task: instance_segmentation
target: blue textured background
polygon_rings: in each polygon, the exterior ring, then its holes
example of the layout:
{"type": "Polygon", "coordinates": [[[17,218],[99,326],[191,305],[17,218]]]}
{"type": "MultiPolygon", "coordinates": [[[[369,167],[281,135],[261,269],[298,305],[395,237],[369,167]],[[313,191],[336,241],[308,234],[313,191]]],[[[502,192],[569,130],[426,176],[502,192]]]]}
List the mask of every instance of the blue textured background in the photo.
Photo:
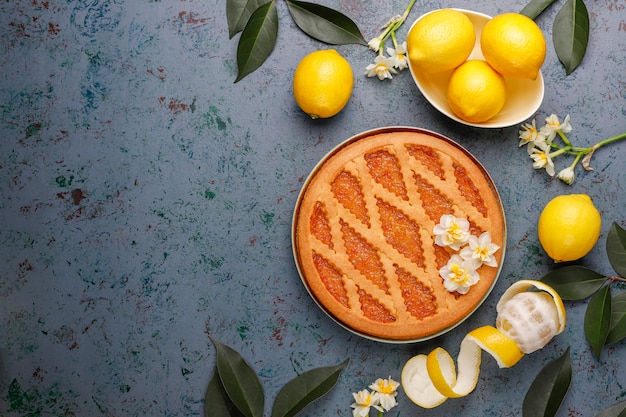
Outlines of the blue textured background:
{"type": "MultiPolygon", "coordinates": [[[[399,380],[401,367],[412,356],[442,345],[454,355],[465,332],[494,321],[496,300],[511,283],[522,278],[539,279],[554,266],[537,243],[536,224],[540,210],[554,195],[588,192],[603,216],[601,240],[581,264],[611,275],[604,248],[607,231],[613,220],[626,227],[626,142],[601,149],[593,158],[594,172],[579,174],[572,187],[533,169],[525,150],[517,148],[517,127],[485,130],[462,126],[437,113],[423,98],[406,70],[385,83],[362,75],[375,55],[365,47],[353,45],[336,47],[352,64],[356,79],[352,99],[342,113],[329,120],[310,121],[295,105],[291,89],[292,73],[302,56],[325,46],[307,37],[295,27],[284,2],[277,1],[280,25],[276,48],[262,68],[235,85],[237,36],[229,41],[224,0],[170,0],[2,0],[0,12],[0,416],[203,416],[204,393],[216,361],[209,335],[237,349],[257,371],[265,390],[267,415],[277,390],[295,375],[311,368],[352,360],[333,391],[301,414],[305,416],[351,416],[352,394],[382,376],[399,380]],[[436,131],[457,141],[482,161],[498,186],[507,215],[508,247],[501,277],[490,299],[468,320],[449,334],[421,344],[389,345],[362,339],[341,329],[320,311],[305,291],[294,266],[290,240],[291,215],[301,185],[318,160],[338,143],[361,131],[389,125],[409,125],[436,131]]],[[[549,345],[507,370],[499,370],[492,358],[485,354],[477,391],[433,410],[420,410],[401,393],[391,416],[519,416],[525,392],[540,369],[571,346],[574,381],[557,416],[588,417],[626,397],[626,347],[623,341],[605,349],[600,360],[594,359],[582,333],[586,303],[567,303],[568,328],[549,345]]],[[[550,42],[552,22],[563,1],[559,0],[536,20],[548,38],[548,54],[544,68],[546,96],[537,116],[539,125],[551,113],[572,115],[574,144],[585,147],[626,130],[626,0],[587,0],[591,33],[587,54],[581,66],[567,77],[550,42]]],[[[378,26],[407,6],[403,0],[319,2],[350,15],[368,39],[378,34],[378,26]]],[[[408,20],[439,7],[470,8],[490,15],[523,9],[524,1],[459,0],[455,1],[418,1],[408,20]]],[[[572,161],[556,159],[557,171],[572,161]]],[[[405,37],[408,24],[398,34],[405,37]]]]}

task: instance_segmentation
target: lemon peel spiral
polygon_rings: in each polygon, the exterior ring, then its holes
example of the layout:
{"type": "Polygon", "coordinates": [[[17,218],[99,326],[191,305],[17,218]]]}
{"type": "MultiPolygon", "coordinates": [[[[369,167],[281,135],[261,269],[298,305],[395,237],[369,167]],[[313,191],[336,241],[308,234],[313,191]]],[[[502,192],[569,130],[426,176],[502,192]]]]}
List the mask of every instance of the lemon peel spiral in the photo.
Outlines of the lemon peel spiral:
{"type": "Polygon", "coordinates": [[[565,329],[566,317],[563,301],[555,290],[542,282],[530,280],[521,280],[510,286],[502,296],[496,307],[498,314],[495,326],[482,326],[468,333],[462,341],[456,363],[445,349],[437,347],[427,355],[420,354],[408,360],[403,369],[401,375],[401,383],[408,398],[422,408],[434,408],[449,399],[466,396],[474,390],[478,381],[483,350],[493,357],[500,368],[510,368],[522,359],[524,355],[543,347],[554,337],[565,329]],[[536,291],[527,291],[533,287],[536,291]]]}

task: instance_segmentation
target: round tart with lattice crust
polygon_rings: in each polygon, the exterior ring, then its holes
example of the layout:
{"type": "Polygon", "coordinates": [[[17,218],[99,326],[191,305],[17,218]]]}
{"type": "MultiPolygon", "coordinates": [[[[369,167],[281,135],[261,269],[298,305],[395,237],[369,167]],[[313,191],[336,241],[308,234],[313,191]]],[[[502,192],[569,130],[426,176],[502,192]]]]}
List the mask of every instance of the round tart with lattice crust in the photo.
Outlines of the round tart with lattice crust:
{"type": "Polygon", "coordinates": [[[395,127],[366,132],[348,140],[329,153],[317,166],[306,181],[298,199],[293,221],[293,247],[296,264],[302,280],[313,299],[328,315],[345,328],[364,337],[391,342],[406,342],[424,340],[437,336],[453,328],[477,309],[492,289],[498,276],[505,250],[506,230],[504,214],[497,190],[485,169],[469,152],[451,140],[432,132],[413,128],[395,127]],[[492,241],[499,249],[494,255],[497,267],[482,265],[476,270],[480,279],[465,293],[447,291],[440,271],[455,253],[451,248],[435,244],[434,229],[444,214],[469,221],[469,232],[476,237],[488,231],[492,241]]]}

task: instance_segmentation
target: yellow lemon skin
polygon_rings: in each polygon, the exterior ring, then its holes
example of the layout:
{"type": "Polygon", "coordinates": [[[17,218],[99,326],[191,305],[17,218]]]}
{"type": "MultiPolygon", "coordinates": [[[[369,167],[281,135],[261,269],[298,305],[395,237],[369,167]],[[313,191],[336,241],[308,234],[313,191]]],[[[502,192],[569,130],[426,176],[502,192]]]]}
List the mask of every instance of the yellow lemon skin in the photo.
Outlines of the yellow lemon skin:
{"type": "Polygon", "coordinates": [[[461,12],[453,9],[441,9],[427,14],[414,24],[407,35],[407,53],[413,70],[429,73],[443,72],[454,69],[467,59],[475,46],[476,36],[475,30],[469,18],[461,12]]]}
{"type": "Polygon", "coordinates": [[[313,51],[302,59],[296,68],[293,80],[293,93],[297,105],[312,118],[329,118],[339,113],[347,104],[352,94],[354,79],[352,69],[348,61],[333,49],[313,51]]]}
{"type": "Polygon", "coordinates": [[[588,195],[584,194],[559,195],[548,203],[541,212],[538,223],[538,235],[540,243],[547,254],[556,262],[575,261],[585,256],[595,245],[600,235],[601,229],[601,216],[588,195]]]}
{"type": "Polygon", "coordinates": [[[546,42],[541,30],[533,20],[528,17],[518,13],[505,13],[496,16],[487,22],[481,34],[480,43],[483,54],[488,63],[496,70],[506,77],[530,79],[535,80],[546,57],[546,42]]]}
{"type": "Polygon", "coordinates": [[[459,118],[472,123],[482,123],[492,118],[500,112],[506,102],[506,85],[504,77],[493,69],[488,63],[482,60],[468,60],[454,70],[448,82],[447,91],[447,99],[451,109],[459,118]]]}

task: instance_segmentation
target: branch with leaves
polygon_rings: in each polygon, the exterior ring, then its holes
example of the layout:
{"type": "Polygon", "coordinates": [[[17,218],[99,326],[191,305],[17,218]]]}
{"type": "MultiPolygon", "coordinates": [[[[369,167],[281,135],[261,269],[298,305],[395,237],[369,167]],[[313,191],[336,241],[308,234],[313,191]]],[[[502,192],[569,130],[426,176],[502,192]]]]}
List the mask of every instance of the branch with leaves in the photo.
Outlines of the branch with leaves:
{"type": "MultiPolygon", "coordinates": [[[[256,373],[236,350],[211,338],[216,349],[217,357],[215,371],[209,383],[205,396],[205,417],[262,417],[265,405],[263,388],[256,373]]],[[[271,417],[292,417],[296,415],[311,403],[329,392],[335,385],[349,361],[348,359],[341,364],[334,366],[316,368],[303,373],[288,382],[278,393],[274,401],[271,417]]]]}
{"type": "MultiPolygon", "coordinates": [[[[276,0],[227,0],[227,18],[230,38],[241,32],[237,50],[237,57],[238,75],[235,82],[239,81],[260,67],[273,51],[276,42],[278,30],[278,16],[276,0]]],[[[295,0],[285,0],[291,16],[298,27],[309,36],[324,43],[333,45],[354,44],[368,45],[356,24],[344,14],[328,7],[312,3],[295,0]]]]}

